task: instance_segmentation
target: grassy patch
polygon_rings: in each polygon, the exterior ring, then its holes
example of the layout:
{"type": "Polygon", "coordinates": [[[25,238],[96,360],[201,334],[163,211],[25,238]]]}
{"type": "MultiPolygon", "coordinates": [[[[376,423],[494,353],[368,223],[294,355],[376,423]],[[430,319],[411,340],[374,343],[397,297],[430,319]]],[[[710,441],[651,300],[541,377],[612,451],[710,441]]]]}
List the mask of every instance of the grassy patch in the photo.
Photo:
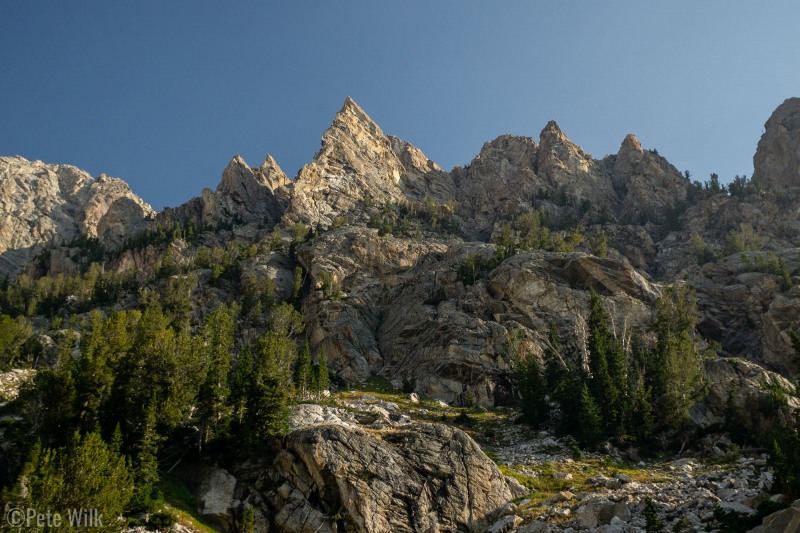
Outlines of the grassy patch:
{"type": "Polygon", "coordinates": [[[534,476],[528,475],[506,465],[500,465],[499,468],[502,473],[515,479],[528,489],[530,489],[532,494],[543,493],[545,498],[551,495],[569,488],[573,485],[572,481],[554,477],[554,470],[550,467],[546,471],[542,471],[540,475],[534,476]]]}
{"type": "Polygon", "coordinates": [[[359,390],[366,391],[388,393],[396,392],[397,389],[394,388],[389,380],[381,376],[375,375],[371,375],[365,382],[356,386],[359,390]]]}
{"type": "Polygon", "coordinates": [[[167,510],[173,513],[177,518],[179,523],[191,529],[205,533],[218,533],[218,531],[205,523],[198,511],[197,512],[198,502],[196,498],[181,481],[174,477],[167,477],[159,482],[158,487],[162,491],[167,510]]]}

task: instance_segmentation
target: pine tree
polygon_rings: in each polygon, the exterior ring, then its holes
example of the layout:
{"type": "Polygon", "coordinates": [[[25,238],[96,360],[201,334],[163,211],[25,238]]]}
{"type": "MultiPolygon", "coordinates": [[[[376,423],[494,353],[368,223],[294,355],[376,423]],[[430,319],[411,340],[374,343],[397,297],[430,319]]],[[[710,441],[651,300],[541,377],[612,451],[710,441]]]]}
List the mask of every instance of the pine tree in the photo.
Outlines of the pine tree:
{"type": "Polygon", "coordinates": [[[607,355],[608,367],[609,375],[614,388],[614,398],[617,403],[615,408],[612,412],[614,417],[610,424],[606,426],[609,433],[615,435],[618,440],[622,441],[626,435],[628,420],[632,409],[630,393],[630,382],[628,374],[628,366],[622,346],[618,339],[612,337],[609,351],[607,355]]]}
{"type": "Polygon", "coordinates": [[[318,398],[321,395],[322,391],[328,390],[330,386],[329,370],[324,352],[321,352],[319,356],[319,361],[317,367],[316,378],[318,394],[318,398]]]}
{"type": "Polygon", "coordinates": [[[89,331],[84,333],[81,339],[81,357],[77,363],[76,376],[76,408],[81,431],[90,431],[102,420],[103,411],[112,393],[119,360],[133,348],[133,330],[141,316],[138,311],[121,311],[113,313],[104,321],[100,312],[91,312],[89,331]]]}
{"type": "Polygon", "coordinates": [[[158,451],[160,440],[156,427],[156,420],[157,402],[154,394],[145,410],[144,424],[141,430],[138,442],[134,450],[134,457],[133,470],[135,485],[135,491],[132,502],[135,508],[147,511],[155,511],[153,496],[154,488],[159,479],[158,468],[158,451]]]}
{"type": "Polygon", "coordinates": [[[795,359],[794,357],[795,364],[799,370],[800,368],[800,331],[791,331],[790,334],[791,343],[795,353],[795,359]]]}
{"type": "Polygon", "coordinates": [[[654,419],[651,401],[650,400],[650,389],[644,386],[633,389],[630,400],[630,416],[629,431],[630,435],[640,442],[651,436],[654,424],[654,419]]]}
{"type": "Polygon", "coordinates": [[[255,516],[254,509],[252,505],[246,505],[243,510],[242,515],[242,524],[241,529],[242,533],[255,533],[255,516]]]}
{"type": "Polygon", "coordinates": [[[92,530],[104,532],[120,531],[116,519],[126,509],[133,492],[133,482],[128,471],[125,457],[111,449],[102,439],[98,433],[93,432],[82,436],[78,432],[73,435],[67,446],[56,449],[43,448],[40,443],[35,444],[13,488],[4,493],[4,500],[14,507],[25,509],[49,510],[66,518],[70,509],[96,509],[103,517],[103,525],[92,530]]]}
{"type": "Polygon", "coordinates": [[[119,421],[116,425],[113,433],[109,443],[109,448],[116,453],[121,453],[123,444],[123,437],[119,421]]]}
{"type": "Polygon", "coordinates": [[[43,446],[55,448],[65,445],[69,440],[77,425],[74,410],[76,394],[71,364],[62,364],[60,368],[52,370],[44,369],[37,372],[32,381],[21,387],[17,401],[20,408],[21,424],[23,431],[31,440],[41,439],[43,446]]]}
{"type": "Polygon", "coordinates": [[[275,437],[285,434],[288,430],[288,400],[293,393],[292,382],[292,371],[297,359],[297,351],[294,342],[286,336],[290,330],[285,327],[285,322],[280,322],[281,326],[273,326],[272,330],[259,341],[259,349],[254,367],[247,398],[245,422],[244,426],[251,442],[257,446],[275,437]]]}
{"type": "Polygon", "coordinates": [[[644,516],[646,521],[645,530],[648,533],[662,533],[664,530],[664,525],[662,520],[658,516],[654,501],[648,497],[645,500],[644,516]]]}
{"type": "Polygon", "coordinates": [[[228,399],[232,409],[232,416],[234,423],[240,426],[243,424],[247,405],[248,398],[252,384],[253,372],[253,359],[251,349],[249,344],[245,344],[238,356],[232,378],[231,385],[231,391],[228,399]]]}
{"type": "Polygon", "coordinates": [[[612,378],[611,370],[618,372],[616,361],[610,369],[609,358],[616,359],[614,340],[608,329],[608,316],[602,306],[602,302],[598,294],[592,289],[590,293],[590,312],[588,322],[588,341],[590,377],[589,384],[591,392],[596,404],[600,406],[603,427],[610,432],[616,429],[619,418],[620,399],[619,383],[612,378]]]}
{"type": "Polygon", "coordinates": [[[279,382],[265,375],[255,377],[248,400],[245,425],[250,441],[253,445],[261,445],[275,437],[281,436],[288,432],[288,398],[284,389],[280,386],[279,382]]]}
{"type": "Polygon", "coordinates": [[[563,358],[561,352],[561,342],[555,325],[551,324],[549,329],[547,346],[544,354],[545,370],[545,380],[552,399],[558,406],[559,417],[555,432],[560,435],[575,435],[578,428],[580,409],[580,397],[582,382],[579,376],[579,372],[569,366],[563,358]]]}
{"type": "Polygon", "coordinates": [[[657,339],[650,377],[653,391],[654,413],[663,428],[675,430],[685,426],[689,418],[688,410],[695,401],[702,390],[705,374],[703,363],[704,355],[695,342],[692,336],[695,324],[695,303],[691,293],[684,286],[668,287],[657,303],[657,314],[653,329],[656,334],[657,339]]]}
{"type": "Polygon", "coordinates": [[[4,314],[0,316],[0,368],[9,367],[13,367],[22,353],[22,348],[31,336],[33,331],[31,323],[25,317],[18,317],[14,319],[4,314]]]}
{"type": "Polygon", "coordinates": [[[522,410],[523,414],[530,424],[539,424],[546,421],[549,417],[550,409],[547,399],[547,385],[543,373],[542,366],[538,358],[535,354],[529,352],[519,366],[518,377],[522,399],[522,410]]]}
{"type": "Polygon", "coordinates": [[[230,391],[228,384],[228,377],[231,365],[231,349],[234,337],[234,315],[238,312],[236,308],[231,309],[223,305],[207,317],[203,330],[200,336],[200,350],[204,352],[208,370],[198,396],[197,414],[200,429],[199,433],[198,446],[201,453],[203,446],[213,438],[225,434],[230,416],[230,409],[227,401],[230,391]]]}
{"type": "Polygon", "coordinates": [[[581,446],[593,448],[601,442],[603,437],[602,420],[601,410],[590,393],[586,384],[583,384],[580,391],[577,432],[576,436],[581,446]]]}
{"type": "Polygon", "coordinates": [[[294,381],[300,395],[300,400],[305,400],[311,389],[312,373],[311,358],[308,338],[306,336],[304,347],[298,359],[295,369],[294,381]]]}
{"type": "Polygon", "coordinates": [[[652,387],[648,380],[649,365],[651,361],[651,353],[641,336],[637,335],[631,339],[631,355],[629,359],[627,372],[629,377],[626,389],[628,396],[628,431],[630,435],[639,441],[649,438],[652,434],[655,422],[652,405],[652,387]]]}

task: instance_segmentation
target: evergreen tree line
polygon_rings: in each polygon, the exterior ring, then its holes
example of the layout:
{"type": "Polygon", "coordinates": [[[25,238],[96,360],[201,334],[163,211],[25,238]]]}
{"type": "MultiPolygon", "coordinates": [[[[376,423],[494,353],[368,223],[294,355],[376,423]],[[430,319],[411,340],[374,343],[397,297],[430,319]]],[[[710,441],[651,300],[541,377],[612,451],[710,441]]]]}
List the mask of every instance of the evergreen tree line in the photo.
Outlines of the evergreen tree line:
{"type": "MultiPolygon", "coordinates": [[[[667,289],[657,303],[655,320],[651,327],[650,340],[635,335],[624,345],[623,340],[614,334],[600,296],[591,291],[586,340],[586,359],[575,364],[563,352],[557,330],[552,325],[542,359],[528,349],[520,334],[512,332],[508,345],[511,357],[517,361],[516,373],[520,389],[522,413],[528,422],[535,424],[552,423],[559,435],[572,435],[581,447],[594,448],[608,440],[621,444],[643,444],[652,449],[671,444],[685,446],[695,433],[688,410],[705,392],[704,358],[708,356],[693,336],[695,303],[690,292],[680,285],[667,289]]],[[[800,415],[789,410],[787,393],[778,387],[765,385],[766,395],[745,400],[745,405],[736,405],[731,394],[721,429],[727,431],[736,443],[760,446],[770,452],[770,463],[776,473],[776,489],[792,495],[800,494],[800,415]]],[[[790,336],[800,367],[800,333],[792,332],[790,336]]]]}
{"type": "Polygon", "coordinates": [[[66,274],[61,273],[51,276],[43,276],[35,279],[25,273],[18,275],[13,284],[6,280],[0,286],[0,312],[13,317],[24,316],[31,317],[39,315],[53,316],[64,308],[68,308],[70,312],[77,313],[88,311],[91,307],[116,303],[124,294],[137,292],[139,286],[134,272],[119,274],[105,271],[100,263],[91,263],[84,273],[66,274]]]}
{"type": "Polygon", "coordinates": [[[585,358],[577,364],[565,356],[558,333],[552,325],[542,360],[526,348],[513,348],[521,396],[522,411],[528,421],[535,424],[551,421],[560,435],[572,435],[582,447],[594,448],[606,440],[612,440],[618,444],[650,442],[657,434],[674,441],[686,437],[690,422],[688,410],[703,390],[705,374],[703,364],[705,354],[692,334],[694,327],[694,303],[690,293],[680,285],[667,289],[658,302],[656,316],[649,340],[639,335],[624,340],[625,331],[615,334],[599,294],[591,290],[585,341],[585,358]]]}
{"type": "Polygon", "coordinates": [[[275,305],[269,310],[267,331],[251,341],[237,340],[238,306],[221,305],[207,316],[196,330],[178,326],[170,313],[159,306],[111,313],[106,317],[95,310],[80,331],[65,335],[59,347],[56,366],[39,370],[33,379],[21,388],[18,398],[4,409],[21,417],[4,435],[14,446],[2,457],[3,499],[14,507],[61,510],[89,505],[104,509],[108,519],[123,512],[154,511],[161,506],[157,486],[162,472],[187,453],[200,458],[223,458],[241,449],[244,441],[249,449],[261,449],[288,430],[288,404],[296,398],[306,399],[328,387],[329,377],[324,355],[314,364],[307,341],[299,355],[296,342],[303,332],[303,317],[289,304],[275,305]]]}
{"type": "MultiPolygon", "coordinates": [[[[732,440],[739,445],[756,445],[770,452],[770,465],[774,468],[776,484],[775,489],[800,498],[800,413],[789,408],[789,398],[787,392],[776,384],[762,384],[764,394],[758,395],[751,394],[738,404],[731,393],[728,398],[724,416],[723,428],[730,434],[732,440]]],[[[800,332],[792,331],[790,337],[795,353],[796,366],[800,369],[800,332]]]]}

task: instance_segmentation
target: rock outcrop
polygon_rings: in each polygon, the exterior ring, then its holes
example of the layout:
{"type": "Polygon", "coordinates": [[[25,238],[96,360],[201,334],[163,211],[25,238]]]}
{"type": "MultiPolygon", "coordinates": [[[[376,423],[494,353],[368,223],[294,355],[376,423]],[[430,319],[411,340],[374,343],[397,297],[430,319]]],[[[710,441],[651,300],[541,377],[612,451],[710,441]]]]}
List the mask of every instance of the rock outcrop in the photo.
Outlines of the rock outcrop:
{"type": "Polygon", "coordinates": [[[259,168],[252,168],[239,156],[234,156],[222,173],[222,178],[215,191],[204,189],[201,195],[175,208],[168,208],[159,216],[160,220],[186,222],[190,221],[199,228],[248,224],[254,224],[270,228],[280,219],[288,203],[290,182],[273,157],[268,154],[259,168]]]}
{"type": "Polygon", "coordinates": [[[290,222],[300,221],[312,226],[329,227],[337,216],[343,216],[351,211],[361,202],[397,202],[404,198],[399,185],[404,168],[392,147],[392,142],[377,125],[349,96],[322,138],[322,146],[310,164],[304,166],[295,179],[291,202],[286,216],[290,222]]]}
{"type": "Polygon", "coordinates": [[[675,211],[686,199],[687,180],[676,168],[654,152],[644,150],[635,135],[627,135],[617,155],[608,157],[604,160],[611,168],[611,177],[613,186],[621,200],[618,219],[627,223],[637,223],[647,221],[662,223],[671,211],[675,211]]]}
{"type": "Polygon", "coordinates": [[[796,500],[789,508],[773,513],[764,518],[762,525],[758,526],[750,531],[750,533],[788,533],[800,531],[800,500],[796,500]]]}
{"type": "Polygon", "coordinates": [[[537,144],[532,138],[505,135],[484,144],[478,156],[473,159],[466,168],[457,167],[451,172],[458,187],[458,193],[455,197],[461,204],[467,218],[477,234],[487,237],[491,234],[498,217],[515,213],[530,202],[545,185],[537,178],[536,171],[538,148],[537,144]]]}
{"type": "Polygon", "coordinates": [[[112,248],[122,243],[128,236],[144,229],[153,210],[129,189],[124,181],[102,175],[95,179],[83,170],[67,165],[51,165],[18,157],[0,157],[0,275],[16,274],[38,253],[55,245],[68,243],[79,237],[98,238],[103,245],[112,248]]]}
{"type": "Polygon", "coordinates": [[[780,105],[773,113],[765,125],[765,131],[760,140],[754,159],[754,168],[753,181],[764,189],[775,192],[785,192],[800,187],[800,98],[789,98],[780,105]]]}
{"type": "Polygon", "coordinates": [[[613,211],[618,199],[610,179],[604,173],[599,161],[595,160],[564,134],[555,121],[550,121],[541,132],[539,144],[538,174],[552,191],[566,191],[572,201],[578,205],[586,199],[598,208],[613,211]]]}
{"type": "Polygon", "coordinates": [[[346,429],[339,425],[325,425],[297,431],[287,436],[285,450],[277,460],[279,472],[290,483],[292,495],[296,488],[305,500],[295,513],[280,513],[277,520],[283,531],[303,531],[292,524],[303,524],[315,510],[329,516],[341,509],[343,530],[374,533],[452,530],[478,531],[487,525],[486,517],[512,498],[503,476],[469,436],[460,431],[443,425],[420,424],[410,429],[396,430],[375,435],[360,429],[346,429]]]}
{"type": "Polygon", "coordinates": [[[469,435],[458,429],[442,424],[411,421],[408,416],[390,414],[386,409],[398,410],[396,405],[365,396],[362,400],[346,404],[346,408],[301,404],[293,407],[290,422],[293,429],[264,460],[238,465],[229,472],[217,467],[180,467],[178,474],[198,494],[198,512],[222,531],[235,531],[244,508],[252,507],[261,530],[291,533],[351,531],[361,533],[428,532],[449,531],[482,532],[513,497],[504,476],[469,435]]]}
{"type": "Polygon", "coordinates": [[[660,290],[626,263],[610,259],[600,259],[583,253],[563,254],[538,251],[515,255],[490,273],[479,274],[476,282],[467,286],[459,277],[459,270],[469,257],[480,256],[490,260],[495,248],[488,244],[430,240],[418,241],[378,235],[378,230],[350,226],[328,232],[298,249],[298,258],[309,272],[311,291],[303,309],[313,349],[325,353],[333,370],[348,383],[363,382],[375,373],[400,384],[404,378],[415,378],[419,392],[457,404],[503,405],[513,402],[506,343],[510,329],[521,329],[537,348],[544,341],[550,322],[555,323],[576,354],[580,343],[572,333],[583,329],[589,288],[604,294],[615,324],[621,328],[643,328],[651,316],[650,308],[660,290]]]}
{"type": "Polygon", "coordinates": [[[800,410],[800,403],[795,386],[782,376],[764,369],[757,364],[738,358],[721,358],[706,361],[705,366],[709,384],[708,391],[704,399],[693,406],[690,413],[695,423],[704,428],[723,423],[727,411],[733,408],[745,413],[755,410],[758,402],[768,402],[775,390],[779,391],[787,397],[787,407],[793,410],[800,410]]]}

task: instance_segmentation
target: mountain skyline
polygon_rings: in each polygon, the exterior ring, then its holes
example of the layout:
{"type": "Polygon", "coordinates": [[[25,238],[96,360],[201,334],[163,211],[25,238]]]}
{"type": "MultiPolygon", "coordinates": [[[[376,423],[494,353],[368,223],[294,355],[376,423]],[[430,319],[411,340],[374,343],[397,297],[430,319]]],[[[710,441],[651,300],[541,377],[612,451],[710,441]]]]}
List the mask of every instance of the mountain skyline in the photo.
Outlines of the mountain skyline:
{"type": "Polygon", "coordinates": [[[788,1],[759,6],[680,2],[662,6],[642,6],[632,1],[600,6],[506,4],[503,10],[445,2],[432,6],[415,1],[400,7],[343,5],[318,7],[310,13],[297,7],[242,3],[234,9],[198,1],[191,11],[154,2],[81,8],[45,2],[36,6],[6,4],[1,9],[0,55],[15,80],[0,88],[6,127],[0,129],[0,153],[53,163],[64,163],[121,178],[156,209],[180,204],[204,187],[214,187],[227,161],[236,153],[252,163],[271,153],[290,177],[319,150],[319,137],[346,96],[351,95],[387,132],[414,144],[445,169],[467,164],[483,143],[503,134],[534,136],[553,118],[569,137],[597,158],[615,152],[628,132],[701,181],[714,171],[726,183],[736,175],[752,173],[752,149],[761,135],[764,117],[800,85],[800,75],[784,66],[800,49],[793,23],[800,8],[788,1]]]}

